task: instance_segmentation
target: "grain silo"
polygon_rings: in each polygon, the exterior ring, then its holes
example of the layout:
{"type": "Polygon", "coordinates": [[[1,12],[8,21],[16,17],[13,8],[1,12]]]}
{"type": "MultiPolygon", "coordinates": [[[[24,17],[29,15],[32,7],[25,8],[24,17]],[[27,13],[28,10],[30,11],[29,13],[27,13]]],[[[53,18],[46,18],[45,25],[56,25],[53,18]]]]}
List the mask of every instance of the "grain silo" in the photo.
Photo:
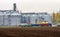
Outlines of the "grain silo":
{"type": "Polygon", "coordinates": [[[3,25],[3,18],[4,14],[0,11],[0,26],[3,25]]]}
{"type": "Polygon", "coordinates": [[[0,10],[0,25],[3,26],[13,26],[20,25],[20,19],[21,13],[20,15],[19,11],[16,10],[16,4],[14,2],[13,6],[13,10],[0,10]]]}
{"type": "Polygon", "coordinates": [[[12,26],[16,25],[20,25],[20,19],[21,15],[18,13],[13,13],[9,16],[10,18],[9,17],[10,21],[10,23],[9,21],[10,25],[14,25],[12,26]]]}
{"type": "Polygon", "coordinates": [[[30,14],[28,13],[21,13],[21,24],[30,24],[30,14]]]}

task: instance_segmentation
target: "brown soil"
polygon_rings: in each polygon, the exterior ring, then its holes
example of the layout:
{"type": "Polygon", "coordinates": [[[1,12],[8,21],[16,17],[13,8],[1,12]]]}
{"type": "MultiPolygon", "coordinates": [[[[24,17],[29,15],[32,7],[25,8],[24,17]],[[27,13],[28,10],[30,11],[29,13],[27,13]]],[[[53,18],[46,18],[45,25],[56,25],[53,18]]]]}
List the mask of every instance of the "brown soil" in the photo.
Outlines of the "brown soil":
{"type": "Polygon", "coordinates": [[[51,29],[47,28],[45,29],[41,28],[0,28],[0,37],[60,37],[60,28],[56,30],[56,29],[49,30],[51,29]]]}

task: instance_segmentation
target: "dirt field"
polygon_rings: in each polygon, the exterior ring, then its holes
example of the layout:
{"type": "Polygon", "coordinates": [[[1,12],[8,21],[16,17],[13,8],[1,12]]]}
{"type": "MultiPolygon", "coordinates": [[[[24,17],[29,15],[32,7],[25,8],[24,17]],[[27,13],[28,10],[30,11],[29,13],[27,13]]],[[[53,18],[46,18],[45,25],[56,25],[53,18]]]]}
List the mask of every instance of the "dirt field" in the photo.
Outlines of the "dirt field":
{"type": "Polygon", "coordinates": [[[0,28],[0,37],[60,37],[60,28],[55,29],[54,27],[51,31],[49,28],[47,28],[43,29],[45,28],[0,28]]]}

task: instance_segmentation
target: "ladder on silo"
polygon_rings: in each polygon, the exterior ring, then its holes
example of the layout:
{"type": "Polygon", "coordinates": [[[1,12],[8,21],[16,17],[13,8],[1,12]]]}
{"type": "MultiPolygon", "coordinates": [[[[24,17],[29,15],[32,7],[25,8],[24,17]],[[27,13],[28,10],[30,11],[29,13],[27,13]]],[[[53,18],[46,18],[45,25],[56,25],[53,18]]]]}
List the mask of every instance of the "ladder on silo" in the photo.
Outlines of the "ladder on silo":
{"type": "Polygon", "coordinates": [[[11,21],[10,16],[9,14],[8,17],[9,27],[11,25],[11,21]]]}

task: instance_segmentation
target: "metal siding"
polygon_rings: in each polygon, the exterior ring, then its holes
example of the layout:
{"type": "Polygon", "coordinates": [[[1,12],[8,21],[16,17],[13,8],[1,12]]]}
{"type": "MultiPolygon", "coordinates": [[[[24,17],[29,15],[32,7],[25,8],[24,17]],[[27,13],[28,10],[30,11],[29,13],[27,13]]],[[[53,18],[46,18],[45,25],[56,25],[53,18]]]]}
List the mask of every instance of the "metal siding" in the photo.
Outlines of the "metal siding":
{"type": "Polygon", "coordinates": [[[31,18],[31,24],[35,24],[35,22],[38,16],[34,15],[35,16],[31,16],[30,20],[31,18]]]}
{"type": "Polygon", "coordinates": [[[13,25],[17,25],[17,16],[14,16],[14,15],[10,17],[11,23],[10,25],[15,26],[13,25]]]}
{"type": "Polygon", "coordinates": [[[4,15],[4,25],[8,25],[8,15],[4,15]]]}
{"type": "Polygon", "coordinates": [[[3,25],[3,15],[0,15],[0,25],[3,25]]]}
{"type": "Polygon", "coordinates": [[[13,15],[10,17],[11,23],[10,25],[13,26],[20,25],[20,16],[16,15],[13,15]]]}

